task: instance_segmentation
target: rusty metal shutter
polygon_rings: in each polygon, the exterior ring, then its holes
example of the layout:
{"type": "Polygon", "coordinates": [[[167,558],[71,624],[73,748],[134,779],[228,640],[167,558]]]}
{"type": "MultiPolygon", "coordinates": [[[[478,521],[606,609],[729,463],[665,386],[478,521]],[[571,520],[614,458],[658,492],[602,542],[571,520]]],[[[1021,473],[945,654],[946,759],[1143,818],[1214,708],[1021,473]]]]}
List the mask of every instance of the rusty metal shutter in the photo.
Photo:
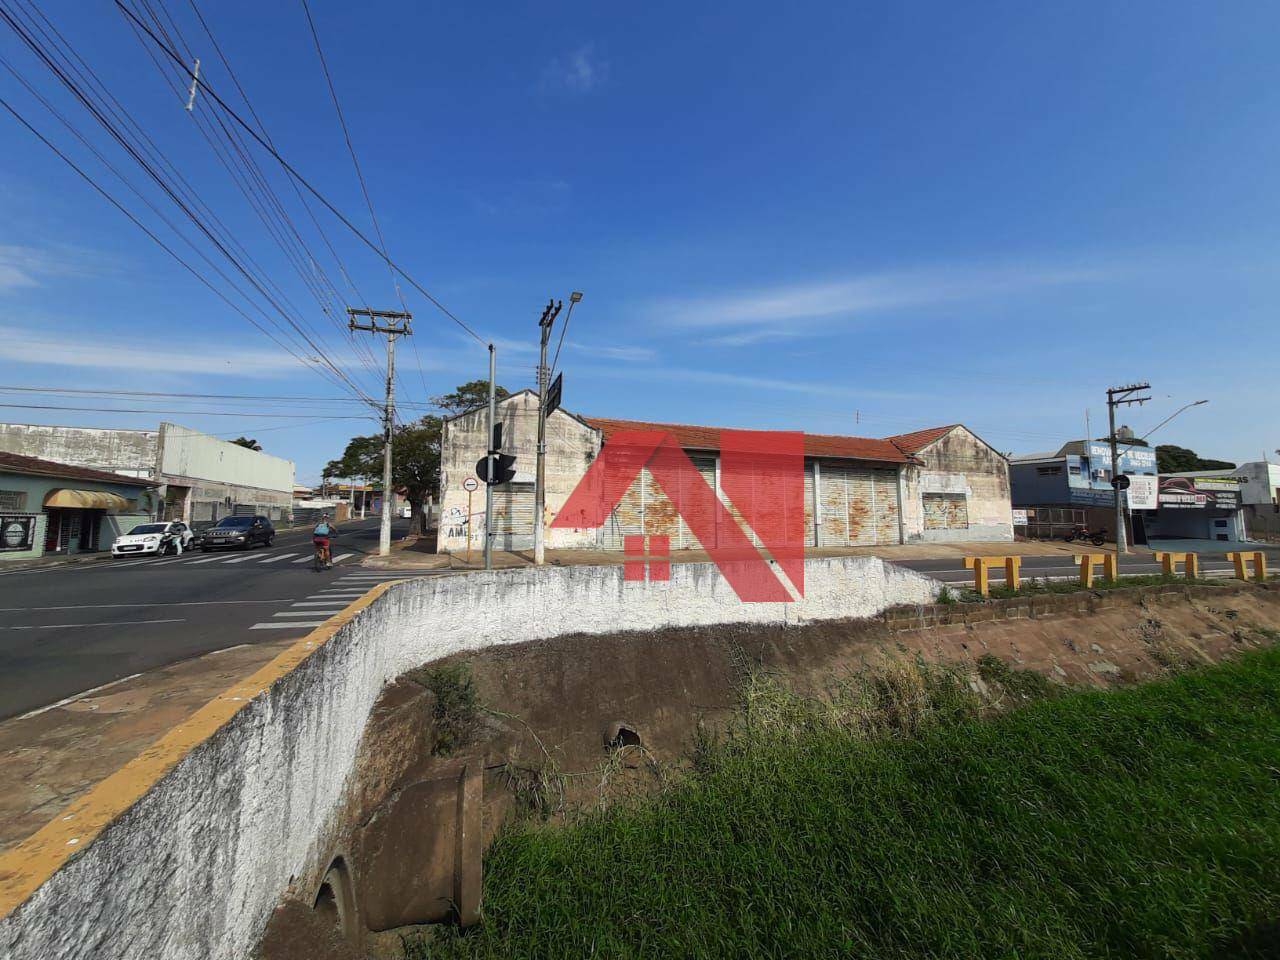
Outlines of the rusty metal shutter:
{"type": "Polygon", "coordinates": [[[818,546],[838,546],[846,544],[848,540],[847,501],[847,487],[843,468],[830,462],[823,462],[818,465],[819,506],[820,510],[818,546]]]}
{"type": "Polygon", "coordinates": [[[899,542],[899,528],[898,479],[897,470],[892,468],[877,468],[872,471],[874,495],[874,521],[875,543],[880,544],[895,544],[899,542]]]}
{"type": "Polygon", "coordinates": [[[493,489],[493,504],[494,512],[492,532],[497,535],[533,536],[534,516],[534,485],[529,483],[509,483],[496,485],[493,489]]]}
{"type": "Polygon", "coordinates": [[[967,529],[969,525],[967,506],[967,497],[963,494],[925,493],[922,497],[925,530],[967,529]]]}
{"type": "Polygon", "coordinates": [[[623,550],[625,536],[644,533],[644,492],[646,469],[631,485],[606,520],[603,535],[604,548],[610,550],[623,550]]]}
{"type": "MultiPolygon", "coordinates": [[[[714,543],[706,544],[701,543],[693,533],[685,519],[682,515],[679,520],[678,542],[674,537],[671,544],[672,548],[689,549],[706,549],[715,545],[714,543]]],[[[691,459],[697,469],[702,480],[711,491],[716,491],[716,459],[712,457],[706,457],[692,456],[691,459]]],[[[705,519],[708,524],[715,525],[715,515],[713,511],[710,516],[705,519]]],[[[685,498],[686,503],[691,502],[685,498]]]]}
{"type": "Polygon", "coordinates": [[[847,485],[847,506],[848,536],[847,545],[871,545],[876,544],[875,517],[875,487],[871,471],[865,468],[847,468],[844,472],[847,485]]]}

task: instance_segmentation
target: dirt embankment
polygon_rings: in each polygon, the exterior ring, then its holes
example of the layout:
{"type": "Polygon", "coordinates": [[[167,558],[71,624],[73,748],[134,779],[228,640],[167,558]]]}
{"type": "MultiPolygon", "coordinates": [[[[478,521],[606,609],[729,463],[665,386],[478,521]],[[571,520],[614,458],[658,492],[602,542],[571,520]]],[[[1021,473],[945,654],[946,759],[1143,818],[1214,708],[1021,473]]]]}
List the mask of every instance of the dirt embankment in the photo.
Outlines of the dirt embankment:
{"type": "Polygon", "coordinates": [[[738,708],[741,681],[760,669],[779,674],[797,691],[820,693],[842,675],[908,657],[957,664],[988,654],[1075,686],[1103,688],[1229,657],[1242,650],[1270,643],[1280,633],[1280,589],[1238,584],[1226,586],[1169,586],[894,610],[872,621],[832,621],[796,627],[735,625],[601,636],[572,635],[528,644],[495,647],[412,673],[388,687],[364,735],[358,777],[338,849],[345,876],[300,877],[264,941],[263,956],[335,956],[334,923],[346,925],[355,955],[398,956],[400,926],[474,910],[479,891],[478,850],[513,812],[554,818],[558,812],[657,787],[665,777],[678,776],[700,724],[719,725],[738,708]]]}

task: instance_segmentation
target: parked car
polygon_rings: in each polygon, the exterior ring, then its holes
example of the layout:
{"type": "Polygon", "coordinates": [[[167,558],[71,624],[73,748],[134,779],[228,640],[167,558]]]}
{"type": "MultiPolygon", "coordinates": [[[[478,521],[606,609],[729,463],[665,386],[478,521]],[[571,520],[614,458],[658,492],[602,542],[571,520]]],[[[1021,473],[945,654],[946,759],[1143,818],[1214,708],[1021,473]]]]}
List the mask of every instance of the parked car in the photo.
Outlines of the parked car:
{"type": "Polygon", "coordinates": [[[193,532],[181,521],[142,524],[112,541],[111,553],[113,558],[141,554],[163,555],[172,553],[177,554],[193,546],[195,537],[193,532]]]}
{"type": "Polygon", "coordinates": [[[250,549],[257,543],[262,543],[268,546],[272,545],[275,533],[273,525],[267,516],[233,516],[221,518],[214,526],[205,529],[200,545],[203,552],[208,552],[213,548],[230,547],[250,549]]]}

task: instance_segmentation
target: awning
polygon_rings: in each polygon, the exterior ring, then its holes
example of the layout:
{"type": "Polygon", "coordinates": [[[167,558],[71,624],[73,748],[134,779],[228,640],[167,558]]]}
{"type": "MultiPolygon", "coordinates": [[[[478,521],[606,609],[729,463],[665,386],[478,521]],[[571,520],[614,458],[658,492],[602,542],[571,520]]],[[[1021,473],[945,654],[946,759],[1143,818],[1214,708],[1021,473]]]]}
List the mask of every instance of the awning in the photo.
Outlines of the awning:
{"type": "Polygon", "coordinates": [[[103,491],[89,491],[63,488],[50,491],[43,500],[44,507],[92,509],[100,509],[112,511],[126,511],[129,507],[128,499],[115,494],[103,491]]]}

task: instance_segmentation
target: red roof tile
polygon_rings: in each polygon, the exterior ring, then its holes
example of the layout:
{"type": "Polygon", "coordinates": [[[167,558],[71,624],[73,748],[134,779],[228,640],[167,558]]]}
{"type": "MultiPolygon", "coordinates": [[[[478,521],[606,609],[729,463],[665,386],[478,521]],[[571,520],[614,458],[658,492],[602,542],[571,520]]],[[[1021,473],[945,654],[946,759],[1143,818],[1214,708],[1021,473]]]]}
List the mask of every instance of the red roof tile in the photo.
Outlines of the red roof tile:
{"type": "Polygon", "coordinates": [[[19,473],[39,475],[67,479],[117,483],[139,486],[159,486],[150,480],[113,473],[0,451],[0,471],[8,470],[19,473]]]}
{"type": "Polygon", "coordinates": [[[909,454],[914,454],[952,430],[960,424],[942,426],[922,429],[914,432],[892,436],[887,439],[909,454]]]}
{"type": "MultiPolygon", "coordinates": [[[[835,435],[805,434],[805,454],[809,456],[901,463],[913,462],[913,458],[889,440],[835,435]]],[[[589,417],[583,417],[585,421],[594,428],[601,430],[606,442],[611,435],[621,430],[660,430],[670,432],[684,449],[719,450],[720,427],[714,427],[589,417]]]]}

